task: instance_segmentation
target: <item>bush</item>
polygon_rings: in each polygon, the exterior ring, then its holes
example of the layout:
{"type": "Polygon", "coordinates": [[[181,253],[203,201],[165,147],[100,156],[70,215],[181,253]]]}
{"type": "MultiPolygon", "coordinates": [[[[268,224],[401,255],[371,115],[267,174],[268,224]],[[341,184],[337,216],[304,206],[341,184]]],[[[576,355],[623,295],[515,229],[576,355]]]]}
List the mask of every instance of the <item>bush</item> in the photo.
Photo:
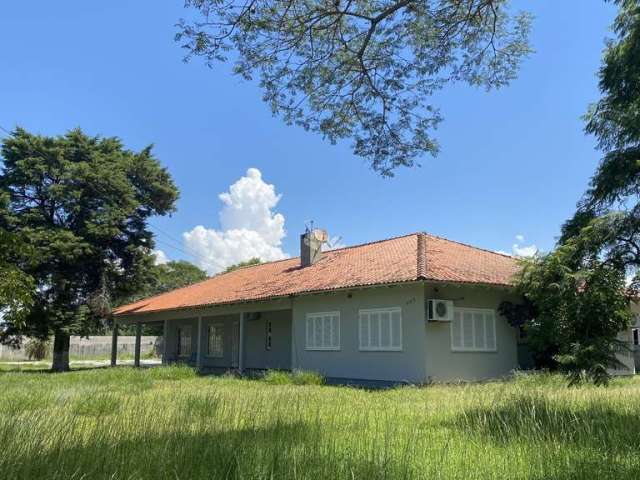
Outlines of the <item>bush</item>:
{"type": "Polygon", "coordinates": [[[321,385],[325,383],[324,377],[317,372],[301,370],[294,370],[293,372],[289,372],[274,370],[268,370],[263,379],[264,382],[274,385],[321,385]]]}
{"type": "Polygon", "coordinates": [[[26,342],[25,347],[25,351],[29,360],[33,360],[40,361],[45,359],[50,353],[51,347],[50,340],[31,339],[26,342]]]}

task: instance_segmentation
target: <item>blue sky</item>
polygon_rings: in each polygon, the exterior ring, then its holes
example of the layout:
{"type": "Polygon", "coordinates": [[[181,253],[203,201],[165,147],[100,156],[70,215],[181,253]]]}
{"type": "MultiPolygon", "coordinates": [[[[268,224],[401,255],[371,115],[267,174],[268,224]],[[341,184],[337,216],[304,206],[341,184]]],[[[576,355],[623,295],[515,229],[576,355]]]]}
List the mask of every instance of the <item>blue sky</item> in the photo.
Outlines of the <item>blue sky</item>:
{"type": "Polygon", "coordinates": [[[186,15],[181,1],[79,2],[3,2],[0,6],[0,126],[10,129],[18,125],[37,133],[55,135],[80,125],[87,133],[120,137],[128,148],[137,149],[155,143],[155,154],[170,171],[182,194],[175,215],[152,220],[161,248],[169,258],[184,258],[205,264],[210,271],[221,268],[210,262],[235,260],[240,250],[252,251],[258,239],[228,232],[256,227],[260,235],[273,235],[268,255],[298,254],[298,235],[309,219],[342,238],[341,243],[351,245],[421,230],[490,249],[512,252],[513,244],[551,249],[562,222],[570,216],[599,160],[593,138],[584,135],[581,117],[598,95],[596,73],[615,8],[601,0],[517,0],[514,5],[534,12],[532,44],[536,52],[524,62],[518,78],[510,86],[490,93],[458,84],[437,94],[432,102],[441,108],[445,120],[436,133],[442,152],[435,158],[424,156],[421,168],[400,170],[394,179],[381,179],[359,158],[352,155],[347,144],[332,146],[316,136],[272,117],[256,85],[233,76],[225,64],[209,70],[197,59],[185,65],[182,51],[173,40],[176,20],[186,15]],[[218,195],[229,190],[236,183],[236,197],[229,195],[226,209],[218,195]],[[257,208],[245,203],[253,197],[262,202],[257,208]],[[246,175],[249,168],[259,169],[261,179],[254,174],[246,175]],[[202,225],[198,239],[193,228],[202,225]]]}

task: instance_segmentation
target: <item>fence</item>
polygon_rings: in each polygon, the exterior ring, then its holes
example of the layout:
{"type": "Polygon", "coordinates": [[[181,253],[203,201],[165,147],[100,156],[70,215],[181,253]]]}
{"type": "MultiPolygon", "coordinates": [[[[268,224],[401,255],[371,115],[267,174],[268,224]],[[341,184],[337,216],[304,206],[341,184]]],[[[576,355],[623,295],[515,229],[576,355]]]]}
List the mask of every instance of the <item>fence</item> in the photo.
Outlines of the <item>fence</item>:
{"type": "MultiPolygon", "coordinates": [[[[72,336],[70,342],[70,356],[82,358],[92,358],[109,357],[111,353],[111,345],[112,340],[111,336],[91,336],[87,338],[72,336]]],[[[161,348],[162,337],[154,336],[141,336],[141,356],[146,356],[152,354],[159,355],[161,348]]],[[[28,360],[23,343],[23,347],[17,350],[0,344],[0,360],[13,361],[28,360]]],[[[133,355],[135,347],[135,336],[118,336],[118,355],[133,355]]]]}

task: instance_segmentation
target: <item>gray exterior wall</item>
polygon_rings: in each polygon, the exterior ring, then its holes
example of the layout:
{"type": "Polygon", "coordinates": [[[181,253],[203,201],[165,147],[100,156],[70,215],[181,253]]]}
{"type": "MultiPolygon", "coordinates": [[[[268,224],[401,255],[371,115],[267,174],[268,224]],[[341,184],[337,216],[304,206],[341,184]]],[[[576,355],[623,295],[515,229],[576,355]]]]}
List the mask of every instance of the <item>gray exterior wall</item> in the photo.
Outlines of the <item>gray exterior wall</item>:
{"type": "Polygon", "coordinates": [[[454,301],[454,307],[483,308],[495,310],[496,320],[496,352],[463,352],[451,351],[451,323],[441,322],[429,322],[427,327],[426,356],[426,368],[429,379],[435,381],[448,381],[461,380],[472,381],[505,376],[518,367],[518,331],[510,326],[506,320],[498,315],[497,310],[500,303],[505,300],[518,301],[506,289],[478,286],[426,285],[425,290],[425,299],[445,299],[454,301]]]}
{"type": "MultiPolygon", "coordinates": [[[[259,319],[245,321],[244,367],[250,369],[291,369],[291,310],[285,310],[261,312],[259,319]],[[270,351],[266,349],[266,321],[271,321],[272,327],[272,343],[270,351]]],[[[200,338],[201,366],[215,368],[230,368],[237,367],[239,347],[235,345],[234,328],[238,328],[240,317],[238,313],[232,314],[208,315],[202,315],[200,338]],[[209,355],[208,348],[208,333],[210,325],[220,325],[223,329],[223,357],[214,357],[209,355]]],[[[195,365],[197,360],[198,318],[167,319],[167,339],[166,362],[183,361],[195,365]],[[178,357],[177,353],[178,339],[178,329],[190,324],[192,331],[192,354],[187,357],[178,357]]]]}
{"type": "Polygon", "coordinates": [[[202,320],[201,345],[201,365],[204,367],[227,368],[231,368],[237,365],[237,348],[232,345],[234,325],[239,321],[239,315],[221,315],[217,316],[204,316],[202,320]],[[208,333],[210,325],[218,325],[223,327],[223,353],[222,357],[214,357],[209,354],[208,347],[208,333]]]}
{"type": "Polygon", "coordinates": [[[247,369],[291,369],[291,353],[292,335],[291,320],[292,316],[290,310],[266,312],[261,314],[259,319],[246,322],[245,337],[245,363],[247,369]],[[268,320],[272,326],[272,335],[271,350],[266,349],[266,329],[268,320]]]}
{"type": "Polygon", "coordinates": [[[418,283],[347,291],[297,297],[293,304],[293,322],[294,342],[292,363],[294,367],[317,371],[328,377],[350,379],[391,381],[424,382],[426,378],[426,335],[424,317],[424,288],[418,283]],[[362,309],[381,308],[386,307],[402,307],[402,351],[359,351],[358,311],[362,309]],[[340,351],[313,351],[305,349],[306,339],[306,315],[312,313],[327,312],[340,310],[340,351]]]}
{"type": "Polygon", "coordinates": [[[198,322],[197,318],[192,317],[192,318],[181,319],[167,322],[166,341],[165,352],[166,358],[162,359],[170,362],[175,361],[184,361],[190,363],[195,363],[196,357],[196,348],[197,328],[198,322]],[[188,325],[191,325],[191,355],[187,357],[182,356],[178,357],[178,328],[188,325]]]}
{"type": "Polygon", "coordinates": [[[618,360],[621,362],[624,367],[615,369],[609,369],[609,373],[613,375],[633,375],[636,373],[640,358],[640,352],[637,347],[633,343],[633,337],[632,330],[636,328],[640,328],[640,305],[636,302],[631,302],[631,310],[634,315],[630,328],[621,332],[618,336],[618,340],[622,341],[627,346],[628,350],[622,350],[616,355],[618,360]]]}
{"type": "Polygon", "coordinates": [[[232,360],[239,347],[233,345],[233,330],[242,312],[261,312],[260,318],[245,322],[244,367],[248,369],[303,369],[317,371],[328,377],[351,380],[370,380],[418,383],[432,381],[479,380],[507,375],[518,366],[518,332],[496,313],[496,352],[454,352],[451,348],[451,323],[426,323],[425,301],[430,298],[451,299],[456,307],[496,309],[503,300],[517,301],[506,288],[425,284],[415,283],[305,295],[286,299],[145,315],[142,321],[165,321],[167,328],[167,361],[185,360],[195,365],[198,317],[202,316],[201,349],[201,367],[233,368],[238,364],[232,360]],[[402,317],[402,351],[359,351],[359,309],[400,307],[402,317]],[[340,346],[338,350],[324,351],[306,349],[306,319],[308,314],[340,311],[340,346]],[[224,353],[222,358],[207,357],[208,325],[214,322],[224,324],[224,353]],[[177,328],[188,324],[192,326],[192,355],[187,359],[177,357],[177,328]],[[272,349],[266,350],[266,323],[272,321],[272,349]]]}

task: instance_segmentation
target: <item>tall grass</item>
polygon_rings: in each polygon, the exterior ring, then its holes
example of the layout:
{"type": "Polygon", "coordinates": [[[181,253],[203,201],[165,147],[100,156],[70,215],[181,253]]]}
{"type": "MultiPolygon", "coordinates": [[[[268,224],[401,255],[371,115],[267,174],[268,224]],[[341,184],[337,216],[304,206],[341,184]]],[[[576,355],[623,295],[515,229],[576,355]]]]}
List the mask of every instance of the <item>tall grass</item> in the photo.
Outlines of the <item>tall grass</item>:
{"type": "Polygon", "coordinates": [[[141,370],[123,368],[52,374],[24,372],[0,374],[0,477],[10,479],[149,479],[270,478],[299,479],[384,478],[465,479],[640,478],[640,383],[637,379],[615,380],[609,388],[584,387],[568,389],[562,380],[550,375],[520,377],[510,382],[452,386],[408,387],[379,391],[312,385],[295,385],[291,382],[243,380],[229,377],[202,377],[185,367],[161,367],[141,370]]]}

